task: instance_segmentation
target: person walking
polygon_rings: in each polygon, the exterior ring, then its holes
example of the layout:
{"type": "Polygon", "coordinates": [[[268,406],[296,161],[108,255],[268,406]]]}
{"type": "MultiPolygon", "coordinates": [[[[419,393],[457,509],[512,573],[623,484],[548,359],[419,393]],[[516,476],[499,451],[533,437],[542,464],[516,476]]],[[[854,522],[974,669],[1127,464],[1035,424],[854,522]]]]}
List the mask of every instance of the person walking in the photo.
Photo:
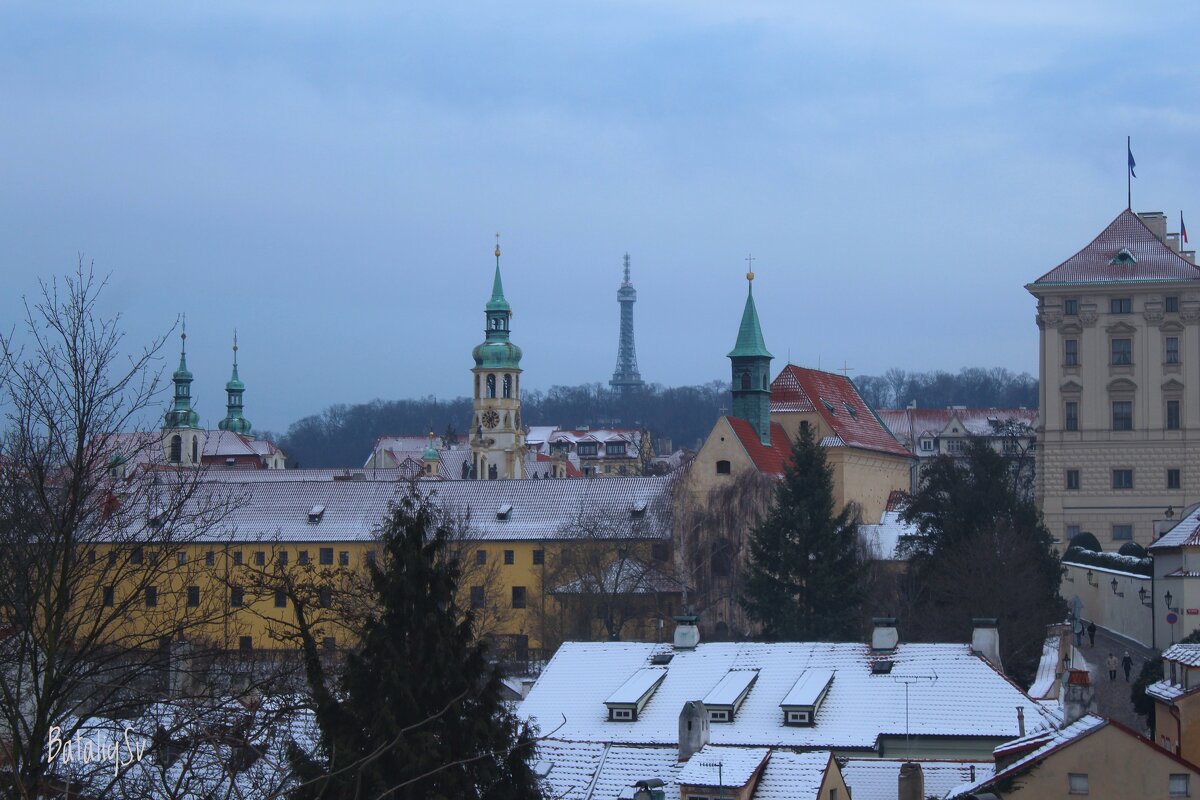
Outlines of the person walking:
{"type": "Polygon", "coordinates": [[[1088,625],[1086,630],[1089,638],[1090,646],[1094,648],[1095,641],[1095,637],[1097,629],[1093,620],[1088,625]]]}
{"type": "Polygon", "coordinates": [[[1132,658],[1128,650],[1125,650],[1121,662],[1121,666],[1124,672],[1126,682],[1130,682],[1130,677],[1133,664],[1132,658]]]}
{"type": "Polygon", "coordinates": [[[1109,676],[1111,681],[1115,681],[1117,672],[1118,660],[1114,654],[1110,652],[1106,660],[1106,664],[1109,676]]]}

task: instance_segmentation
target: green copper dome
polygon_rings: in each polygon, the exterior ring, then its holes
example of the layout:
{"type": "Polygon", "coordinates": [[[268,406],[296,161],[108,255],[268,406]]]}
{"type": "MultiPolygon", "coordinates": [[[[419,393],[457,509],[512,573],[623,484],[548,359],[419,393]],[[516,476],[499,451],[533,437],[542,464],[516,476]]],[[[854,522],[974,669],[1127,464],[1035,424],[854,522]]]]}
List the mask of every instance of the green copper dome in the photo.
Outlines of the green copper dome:
{"type": "Polygon", "coordinates": [[[497,246],[497,262],[494,275],[493,288],[492,295],[485,307],[487,311],[509,311],[510,307],[504,295],[499,264],[499,249],[497,246]]]}
{"type": "Polygon", "coordinates": [[[748,273],[748,294],[734,349],[727,354],[729,358],[748,356],[774,358],[766,349],[752,293],[752,287],[753,273],[748,273]]]}
{"type": "Polygon", "coordinates": [[[438,451],[433,446],[431,442],[424,452],[423,459],[427,461],[439,461],[440,457],[438,451]]]}

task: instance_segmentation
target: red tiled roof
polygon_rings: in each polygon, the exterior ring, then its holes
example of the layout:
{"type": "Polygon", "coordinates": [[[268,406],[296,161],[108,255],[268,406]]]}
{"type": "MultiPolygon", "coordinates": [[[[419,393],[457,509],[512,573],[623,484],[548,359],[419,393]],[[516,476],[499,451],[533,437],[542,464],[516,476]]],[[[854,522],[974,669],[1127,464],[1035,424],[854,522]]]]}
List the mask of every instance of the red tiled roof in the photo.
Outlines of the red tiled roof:
{"type": "Polygon", "coordinates": [[[816,411],[846,446],[909,457],[910,453],[883,424],[873,411],[860,396],[852,381],[845,376],[789,364],[774,380],[771,387],[771,413],[791,411],[816,411]]]}
{"type": "Polygon", "coordinates": [[[770,446],[762,444],[756,431],[748,421],[727,415],[726,419],[753,462],[760,472],[772,475],[781,475],[790,457],[790,442],[782,426],[773,422],[770,427],[771,441],[770,446]]]}
{"type": "Polygon", "coordinates": [[[1200,270],[1157,238],[1140,217],[1127,208],[1089,244],[1077,253],[1036,280],[1033,284],[1072,284],[1140,281],[1175,281],[1200,279],[1200,270]],[[1136,263],[1112,263],[1123,249],[1136,259],[1136,263]]]}

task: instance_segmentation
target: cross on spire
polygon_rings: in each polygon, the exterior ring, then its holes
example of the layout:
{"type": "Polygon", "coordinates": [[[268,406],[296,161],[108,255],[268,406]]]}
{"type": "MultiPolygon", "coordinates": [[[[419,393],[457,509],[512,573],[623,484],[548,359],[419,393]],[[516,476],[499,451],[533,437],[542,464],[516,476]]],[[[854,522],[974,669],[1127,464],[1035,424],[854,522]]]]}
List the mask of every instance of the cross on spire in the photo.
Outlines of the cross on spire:
{"type": "Polygon", "coordinates": [[[748,281],[753,281],[754,277],[753,266],[753,261],[756,259],[749,253],[745,260],[746,260],[748,266],[747,269],[747,277],[746,275],[748,281]]]}
{"type": "Polygon", "coordinates": [[[843,374],[844,376],[848,377],[848,373],[855,370],[852,368],[848,367],[848,363],[844,360],[843,367],[839,369],[843,374]]]}

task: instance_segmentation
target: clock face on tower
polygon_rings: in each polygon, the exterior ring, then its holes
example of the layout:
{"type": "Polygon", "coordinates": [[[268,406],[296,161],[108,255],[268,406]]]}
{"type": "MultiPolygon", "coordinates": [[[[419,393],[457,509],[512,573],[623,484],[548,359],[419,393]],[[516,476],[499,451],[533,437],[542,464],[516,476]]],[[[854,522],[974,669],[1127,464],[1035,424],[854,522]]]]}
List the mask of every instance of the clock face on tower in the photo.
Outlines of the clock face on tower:
{"type": "Polygon", "coordinates": [[[494,410],[490,410],[485,412],[482,418],[482,422],[485,427],[489,429],[495,428],[499,422],[499,416],[494,410]]]}

